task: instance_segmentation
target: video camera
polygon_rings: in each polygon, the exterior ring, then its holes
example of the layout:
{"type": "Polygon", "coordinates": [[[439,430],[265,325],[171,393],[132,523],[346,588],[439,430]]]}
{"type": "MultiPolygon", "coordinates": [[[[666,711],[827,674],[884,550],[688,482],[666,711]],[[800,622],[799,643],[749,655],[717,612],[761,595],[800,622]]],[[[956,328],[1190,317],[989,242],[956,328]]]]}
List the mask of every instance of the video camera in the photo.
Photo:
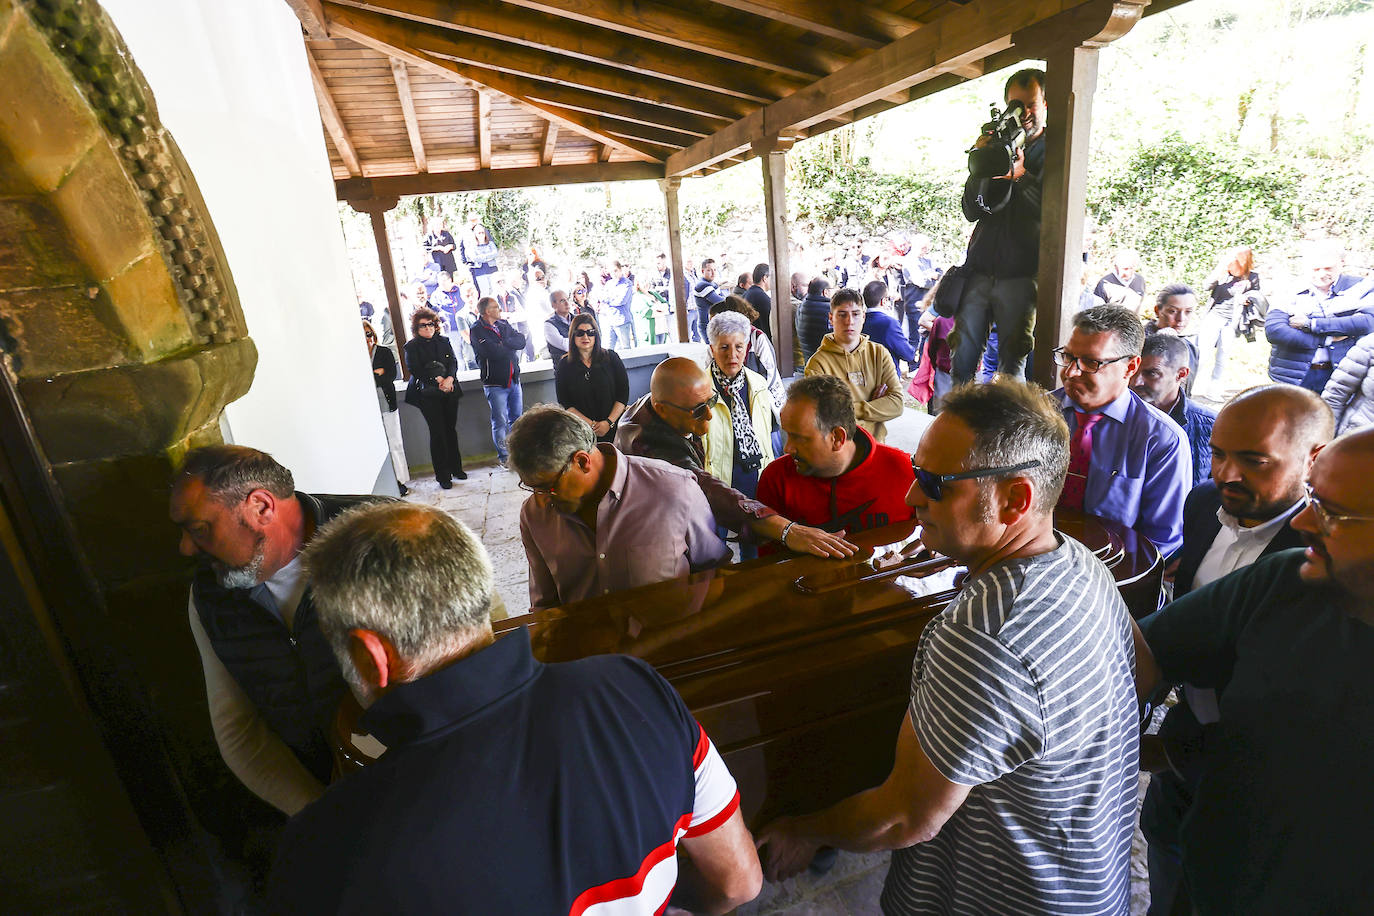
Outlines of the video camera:
{"type": "Polygon", "coordinates": [[[992,138],[982,147],[976,146],[968,150],[968,169],[971,177],[979,179],[1001,178],[1011,172],[1018,153],[1025,147],[1026,133],[1021,120],[1026,108],[1021,100],[1011,100],[1000,113],[996,106],[991,106],[991,120],[983,125],[981,134],[992,138]]]}

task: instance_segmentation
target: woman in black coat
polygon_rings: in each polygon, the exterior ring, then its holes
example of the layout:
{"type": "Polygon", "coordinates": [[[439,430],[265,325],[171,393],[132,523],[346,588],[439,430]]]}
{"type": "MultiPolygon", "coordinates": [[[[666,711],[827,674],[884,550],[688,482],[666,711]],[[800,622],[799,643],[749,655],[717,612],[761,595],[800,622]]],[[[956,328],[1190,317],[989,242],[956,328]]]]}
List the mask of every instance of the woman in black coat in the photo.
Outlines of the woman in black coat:
{"type": "Polygon", "coordinates": [[[571,321],[569,333],[570,350],[556,365],[556,394],[559,404],[590,425],[600,442],[613,441],[616,426],[629,401],[628,375],[620,358],[614,351],[602,348],[596,320],[592,315],[578,314],[571,321]]]}
{"type": "Polygon", "coordinates": [[[450,341],[439,332],[439,317],[435,311],[421,306],[411,317],[412,339],[405,344],[405,355],[411,378],[406,394],[406,402],[420,409],[428,426],[433,467],[438,484],[445,489],[451,488],[453,479],[466,480],[457,441],[456,419],[461,390],[455,383],[457,361],[450,341]]]}

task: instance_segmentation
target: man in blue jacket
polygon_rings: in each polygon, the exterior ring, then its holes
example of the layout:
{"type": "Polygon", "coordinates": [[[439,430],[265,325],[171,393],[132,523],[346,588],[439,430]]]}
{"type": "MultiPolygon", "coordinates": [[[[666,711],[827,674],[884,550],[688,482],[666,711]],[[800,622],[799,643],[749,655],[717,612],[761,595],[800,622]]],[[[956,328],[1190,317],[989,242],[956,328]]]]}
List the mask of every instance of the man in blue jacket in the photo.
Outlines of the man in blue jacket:
{"type": "Polygon", "coordinates": [[[1374,282],[1339,273],[1345,256],[1339,248],[1324,245],[1308,254],[1311,285],[1296,295],[1290,307],[1272,307],[1266,316],[1265,331],[1271,346],[1269,377],[1276,382],[1296,384],[1320,394],[1335,367],[1359,338],[1374,331],[1374,282]]]}
{"type": "Polygon", "coordinates": [[[1131,390],[1144,401],[1164,412],[1184,430],[1189,442],[1193,463],[1193,487],[1210,477],[1210,438],[1217,413],[1186,397],[1186,383],[1191,374],[1189,347],[1182,337],[1159,333],[1145,336],[1140,366],[1130,384],[1131,390]]]}
{"type": "Polygon", "coordinates": [[[891,355],[895,366],[900,367],[904,362],[910,366],[915,364],[916,356],[912,344],[898,321],[879,307],[893,304],[893,299],[885,283],[875,280],[863,287],[863,298],[866,311],[862,333],[886,348],[891,355]]]}
{"type": "Polygon", "coordinates": [[[508,459],[506,440],[508,428],[523,413],[523,398],[520,383],[520,356],[525,346],[525,337],[502,317],[500,302],[495,297],[485,297],[477,303],[481,320],[471,328],[471,343],[476,355],[486,398],[490,407],[492,436],[500,465],[506,468],[508,459]]]}

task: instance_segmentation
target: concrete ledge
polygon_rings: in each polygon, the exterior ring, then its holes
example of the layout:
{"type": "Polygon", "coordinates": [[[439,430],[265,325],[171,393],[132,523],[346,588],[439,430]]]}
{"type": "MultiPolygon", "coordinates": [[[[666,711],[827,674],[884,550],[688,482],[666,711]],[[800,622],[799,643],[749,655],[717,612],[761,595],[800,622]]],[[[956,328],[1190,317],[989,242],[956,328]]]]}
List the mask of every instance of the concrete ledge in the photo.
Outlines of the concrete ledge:
{"type": "MultiPolygon", "coordinates": [[[[459,446],[465,463],[477,463],[495,458],[496,453],[491,437],[490,412],[476,371],[460,373],[457,377],[463,396],[459,405],[457,423],[459,446]]],[[[660,344],[618,352],[628,371],[631,402],[648,392],[650,378],[655,367],[665,359],[674,356],[689,356],[704,365],[709,353],[705,344],[660,344]]],[[[432,470],[428,430],[419,409],[404,402],[405,382],[398,381],[396,386],[404,447],[412,475],[422,475],[432,470]]],[[[539,404],[557,404],[553,364],[545,359],[522,366],[523,401],[526,408],[539,404]]]]}

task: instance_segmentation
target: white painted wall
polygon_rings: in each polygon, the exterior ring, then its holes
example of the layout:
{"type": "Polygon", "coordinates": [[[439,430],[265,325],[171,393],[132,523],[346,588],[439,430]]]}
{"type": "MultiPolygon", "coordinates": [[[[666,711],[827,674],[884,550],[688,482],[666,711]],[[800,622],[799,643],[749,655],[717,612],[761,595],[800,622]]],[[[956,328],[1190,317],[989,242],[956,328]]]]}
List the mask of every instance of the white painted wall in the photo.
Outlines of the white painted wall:
{"type": "Polygon", "coordinates": [[[298,19],[282,0],[101,0],[153,90],[162,122],[170,130],[195,175],[226,253],[259,361],[251,391],[225,410],[233,441],[265,449],[294,472],[299,488],[321,492],[370,493],[388,455],[347,263],[321,124],[298,19]]]}

